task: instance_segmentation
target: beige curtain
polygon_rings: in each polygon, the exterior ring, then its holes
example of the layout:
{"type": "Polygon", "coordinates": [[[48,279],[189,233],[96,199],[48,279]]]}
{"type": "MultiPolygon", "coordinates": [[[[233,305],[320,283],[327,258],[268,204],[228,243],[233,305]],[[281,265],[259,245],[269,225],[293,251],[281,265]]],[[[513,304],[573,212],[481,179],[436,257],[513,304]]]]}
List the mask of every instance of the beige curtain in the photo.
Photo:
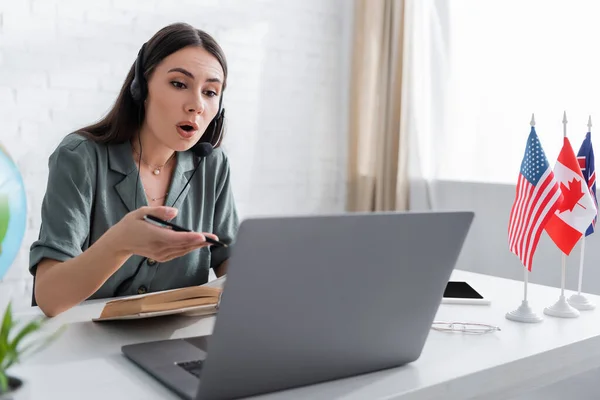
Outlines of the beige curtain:
{"type": "Polygon", "coordinates": [[[375,211],[406,210],[408,206],[407,141],[403,127],[403,61],[405,28],[404,17],[405,0],[355,0],[351,77],[350,88],[348,185],[347,206],[348,211],[375,211]]]}

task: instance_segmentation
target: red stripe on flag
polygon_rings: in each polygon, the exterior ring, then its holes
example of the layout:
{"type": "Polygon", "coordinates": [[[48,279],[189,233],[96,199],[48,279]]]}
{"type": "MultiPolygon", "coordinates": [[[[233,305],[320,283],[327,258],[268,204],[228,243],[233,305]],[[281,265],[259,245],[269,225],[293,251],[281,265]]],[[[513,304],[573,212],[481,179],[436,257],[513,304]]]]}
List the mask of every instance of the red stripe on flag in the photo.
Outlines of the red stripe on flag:
{"type": "Polygon", "coordinates": [[[548,169],[542,177],[537,186],[533,186],[520,174],[515,202],[511,210],[509,228],[509,237],[510,251],[517,255],[525,267],[531,270],[533,258],[539,239],[548,219],[554,214],[562,199],[562,194],[554,177],[552,170],[548,169]]]}
{"type": "Polygon", "coordinates": [[[578,156],[577,159],[579,166],[581,170],[585,170],[586,166],[586,157],[584,156],[578,156]]]}
{"type": "Polygon", "coordinates": [[[531,196],[534,191],[535,187],[530,184],[527,180],[523,178],[520,187],[520,191],[522,199],[519,204],[515,217],[515,228],[513,234],[513,238],[511,242],[511,250],[515,252],[518,255],[520,251],[519,245],[524,227],[523,223],[526,212],[526,210],[531,199],[531,196]]]}
{"type": "Polygon", "coordinates": [[[519,226],[518,222],[522,211],[522,204],[526,197],[526,192],[523,187],[524,183],[524,177],[520,174],[517,186],[516,199],[513,205],[511,214],[512,214],[510,226],[509,239],[509,245],[512,249],[514,243],[519,226]]]}
{"type": "Polygon", "coordinates": [[[555,243],[564,254],[569,255],[576,243],[584,235],[572,227],[556,215],[552,215],[545,228],[547,232],[552,238],[555,243]]]}
{"type": "MultiPolygon", "coordinates": [[[[517,215],[517,230],[515,234],[515,245],[522,245],[523,238],[522,237],[524,233],[527,226],[525,222],[529,215],[529,211],[532,201],[532,197],[536,190],[536,187],[532,185],[524,178],[522,188],[525,196],[520,206],[519,212],[517,215]]],[[[521,254],[520,248],[517,248],[517,254],[521,254]]]]}
{"type": "Polygon", "coordinates": [[[542,219],[540,224],[538,228],[535,232],[534,240],[530,247],[529,246],[525,265],[531,271],[533,256],[538,243],[542,233],[548,221],[554,214],[557,209],[559,204],[556,200],[560,200],[561,193],[559,189],[558,185],[554,185],[551,192],[548,202],[544,203],[546,207],[550,201],[551,202],[550,209],[546,213],[542,215],[542,219]]]}
{"type": "Polygon", "coordinates": [[[519,199],[518,203],[515,203],[515,207],[516,211],[514,215],[513,224],[514,224],[511,236],[510,249],[518,255],[519,251],[517,247],[523,226],[521,223],[524,215],[525,214],[524,209],[526,208],[526,204],[529,200],[534,187],[528,183],[524,178],[520,183],[519,189],[519,199]]]}
{"type": "Polygon", "coordinates": [[[580,168],[578,164],[579,164],[574,157],[570,156],[571,154],[575,154],[568,138],[564,136],[563,141],[563,148],[559,154],[558,158],[558,162],[562,164],[567,168],[571,170],[583,178],[580,168]]]}
{"type": "Polygon", "coordinates": [[[552,174],[547,174],[543,181],[537,183],[539,188],[533,200],[532,205],[528,210],[527,213],[529,217],[527,225],[530,229],[526,229],[526,235],[522,243],[522,252],[525,257],[527,256],[527,252],[528,244],[532,234],[536,223],[546,205],[551,197],[548,193],[544,193],[552,181],[552,174]],[[547,196],[541,199],[542,195],[547,196]],[[535,210],[537,205],[537,211],[535,210]]]}
{"type": "Polygon", "coordinates": [[[509,242],[511,249],[514,245],[517,234],[516,233],[520,227],[519,222],[521,215],[523,207],[523,203],[528,196],[527,195],[528,190],[525,189],[524,185],[527,183],[524,177],[520,174],[518,179],[516,200],[513,205],[511,212],[510,218],[509,233],[509,242]]]}

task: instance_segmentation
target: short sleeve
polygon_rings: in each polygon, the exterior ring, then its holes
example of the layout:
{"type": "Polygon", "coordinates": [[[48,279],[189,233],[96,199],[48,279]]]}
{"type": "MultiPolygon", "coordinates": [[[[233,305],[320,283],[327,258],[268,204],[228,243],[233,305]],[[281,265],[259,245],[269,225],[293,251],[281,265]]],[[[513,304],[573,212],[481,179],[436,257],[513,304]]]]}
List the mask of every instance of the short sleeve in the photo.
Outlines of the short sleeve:
{"type": "Polygon", "coordinates": [[[63,261],[73,258],[82,253],[84,244],[89,235],[91,209],[94,196],[95,158],[94,153],[88,150],[86,139],[77,137],[73,138],[67,137],[51,155],[48,162],[49,172],[46,191],[41,208],[41,223],[38,239],[30,246],[29,267],[31,274],[35,276],[37,265],[42,259],[47,258],[63,261]]]}
{"type": "Polygon", "coordinates": [[[239,225],[239,218],[235,202],[231,184],[231,172],[228,160],[224,153],[222,153],[223,159],[223,164],[220,177],[217,186],[215,209],[213,224],[213,233],[217,235],[220,241],[226,243],[229,247],[211,247],[211,268],[216,268],[229,258],[232,250],[239,225]]]}

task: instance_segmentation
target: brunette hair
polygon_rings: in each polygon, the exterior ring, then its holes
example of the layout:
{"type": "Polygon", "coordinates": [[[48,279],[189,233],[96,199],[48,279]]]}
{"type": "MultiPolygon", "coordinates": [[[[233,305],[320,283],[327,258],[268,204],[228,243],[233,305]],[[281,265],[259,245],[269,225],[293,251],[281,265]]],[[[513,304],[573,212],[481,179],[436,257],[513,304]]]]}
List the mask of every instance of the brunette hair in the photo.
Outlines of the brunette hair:
{"type": "MultiPolygon", "coordinates": [[[[226,59],[223,50],[211,35],[186,23],[174,23],[159,30],[145,45],[140,61],[145,82],[158,64],[171,54],[187,46],[198,46],[203,48],[211,54],[219,61],[224,73],[223,87],[220,96],[222,101],[223,91],[226,86],[228,69],[226,59]]],[[[116,143],[122,143],[131,139],[140,128],[145,115],[143,103],[139,104],[135,101],[131,93],[130,88],[135,75],[135,61],[131,67],[121,88],[118,96],[114,104],[107,114],[99,121],[91,125],[82,128],[76,131],[97,142],[109,144],[116,143]]],[[[212,143],[214,147],[218,147],[223,138],[216,143],[212,143]]]]}

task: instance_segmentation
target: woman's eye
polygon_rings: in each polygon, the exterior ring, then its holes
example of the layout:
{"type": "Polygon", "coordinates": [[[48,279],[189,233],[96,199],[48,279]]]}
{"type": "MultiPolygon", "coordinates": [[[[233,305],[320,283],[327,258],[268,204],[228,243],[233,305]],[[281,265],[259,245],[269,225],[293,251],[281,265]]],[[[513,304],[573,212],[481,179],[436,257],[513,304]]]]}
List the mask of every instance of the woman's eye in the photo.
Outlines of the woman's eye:
{"type": "Polygon", "coordinates": [[[186,85],[180,82],[176,81],[172,81],[171,84],[175,87],[179,89],[183,89],[186,88],[186,85]]]}
{"type": "Polygon", "coordinates": [[[213,91],[205,91],[206,92],[204,93],[210,97],[218,96],[217,95],[217,93],[213,91]]]}

